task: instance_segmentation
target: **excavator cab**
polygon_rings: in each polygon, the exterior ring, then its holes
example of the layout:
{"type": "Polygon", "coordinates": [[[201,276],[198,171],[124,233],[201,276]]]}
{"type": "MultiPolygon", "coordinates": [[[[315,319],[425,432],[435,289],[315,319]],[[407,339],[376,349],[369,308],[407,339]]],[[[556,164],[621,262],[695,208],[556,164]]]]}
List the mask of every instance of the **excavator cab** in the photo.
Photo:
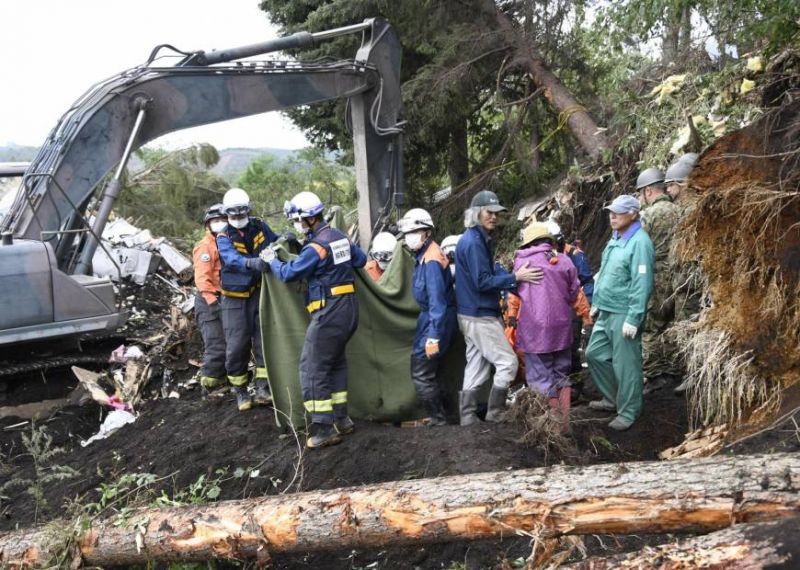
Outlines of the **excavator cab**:
{"type": "Polygon", "coordinates": [[[373,231],[382,225],[403,195],[399,40],[389,24],[378,17],[357,24],[318,33],[301,32],[258,44],[211,52],[179,52],[170,46],[156,46],[147,62],[95,85],[77,101],[59,121],[23,175],[22,184],[12,205],[2,220],[0,254],[0,347],[24,342],[113,331],[123,324],[126,317],[118,304],[111,280],[92,276],[92,260],[116,199],[122,190],[122,178],[131,152],[164,134],[201,125],[341,98],[348,99],[349,121],[353,131],[356,178],[359,197],[359,241],[366,247],[373,231]],[[306,47],[336,36],[361,32],[362,44],[352,60],[288,61],[237,61],[241,59],[282,50],[306,47]],[[165,49],[181,55],[176,65],[167,68],[155,65],[165,49]]]}

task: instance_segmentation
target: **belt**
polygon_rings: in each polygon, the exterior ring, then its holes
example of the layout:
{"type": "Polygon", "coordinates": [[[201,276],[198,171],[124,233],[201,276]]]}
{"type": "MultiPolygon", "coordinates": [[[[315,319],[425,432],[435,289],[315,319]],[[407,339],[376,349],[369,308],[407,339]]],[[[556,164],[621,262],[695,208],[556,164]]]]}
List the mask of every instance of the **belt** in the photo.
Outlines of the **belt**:
{"type": "MultiPolygon", "coordinates": [[[[345,284],[330,288],[330,297],[340,296],[346,294],[352,294],[355,292],[355,288],[353,284],[345,284]]],[[[323,298],[311,302],[306,307],[309,313],[312,313],[317,311],[324,307],[327,299],[323,298]]]]}

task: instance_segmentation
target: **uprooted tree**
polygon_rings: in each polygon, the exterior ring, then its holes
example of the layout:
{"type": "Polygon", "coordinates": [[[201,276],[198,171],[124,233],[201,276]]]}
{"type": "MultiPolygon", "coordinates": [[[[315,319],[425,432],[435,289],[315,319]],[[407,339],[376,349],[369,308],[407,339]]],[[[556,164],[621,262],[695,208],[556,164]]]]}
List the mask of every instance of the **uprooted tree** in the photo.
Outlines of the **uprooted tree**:
{"type": "MultiPolygon", "coordinates": [[[[574,467],[567,466],[388,483],[371,486],[220,503],[210,506],[163,509],[143,509],[127,513],[124,519],[96,520],[72,539],[78,547],[75,553],[88,565],[105,566],[174,560],[203,560],[217,558],[255,558],[265,562],[274,553],[471,540],[517,534],[549,538],[567,534],[697,532],[717,530],[738,522],[762,522],[800,515],[800,456],[791,453],[759,456],[710,458],[701,460],[574,467]]],[[[63,526],[60,535],[47,528],[12,532],[0,535],[0,565],[15,567],[44,567],[64,544],[63,526]]]]}

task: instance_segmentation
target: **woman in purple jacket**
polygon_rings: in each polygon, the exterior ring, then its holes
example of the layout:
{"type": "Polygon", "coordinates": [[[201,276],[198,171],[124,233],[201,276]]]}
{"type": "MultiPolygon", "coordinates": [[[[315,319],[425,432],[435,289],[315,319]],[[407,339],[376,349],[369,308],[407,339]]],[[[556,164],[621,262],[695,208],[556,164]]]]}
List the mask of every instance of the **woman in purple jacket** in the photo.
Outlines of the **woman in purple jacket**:
{"type": "Polygon", "coordinates": [[[571,367],[572,321],[572,306],[576,301],[580,286],[576,267],[568,257],[557,252],[555,241],[546,224],[534,222],[522,230],[522,246],[515,256],[514,269],[528,264],[531,268],[541,268],[544,274],[543,280],[535,286],[525,283],[519,284],[518,293],[522,301],[517,323],[517,349],[525,353],[526,379],[530,388],[547,397],[551,407],[560,411],[563,431],[568,431],[571,390],[569,379],[571,367]]]}

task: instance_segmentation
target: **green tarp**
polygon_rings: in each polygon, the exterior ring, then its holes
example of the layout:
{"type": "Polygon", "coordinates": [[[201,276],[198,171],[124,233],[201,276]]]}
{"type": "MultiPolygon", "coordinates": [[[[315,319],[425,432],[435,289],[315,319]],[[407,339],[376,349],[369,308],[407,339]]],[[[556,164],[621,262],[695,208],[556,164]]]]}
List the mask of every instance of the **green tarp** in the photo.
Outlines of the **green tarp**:
{"type": "MultiPolygon", "coordinates": [[[[395,422],[425,417],[418,401],[410,377],[410,354],[419,309],[413,297],[411,287],[414,259],[399,243],[393,260],[379,281],[374,282],[363,269],[356,270],[356,292],[359,302],[359,328],[347,347],[349,411],[352,418],[387,422],[395,422]]],[[[264,353],[279,422],[289,419],[295,426],[304,425],[304,412],[298,374],[298,364],[309,316],[304,306],[304,283],[284,284],[268,272],[264,277],[260,309],[264,353]]],[[[445,358],[444,369],[447,398],[452,406],[462,382],[464,367],[463,341],[459,336],[445,358]]],[[[281,259],[290,257],[284,250],[281,259]]]]}

